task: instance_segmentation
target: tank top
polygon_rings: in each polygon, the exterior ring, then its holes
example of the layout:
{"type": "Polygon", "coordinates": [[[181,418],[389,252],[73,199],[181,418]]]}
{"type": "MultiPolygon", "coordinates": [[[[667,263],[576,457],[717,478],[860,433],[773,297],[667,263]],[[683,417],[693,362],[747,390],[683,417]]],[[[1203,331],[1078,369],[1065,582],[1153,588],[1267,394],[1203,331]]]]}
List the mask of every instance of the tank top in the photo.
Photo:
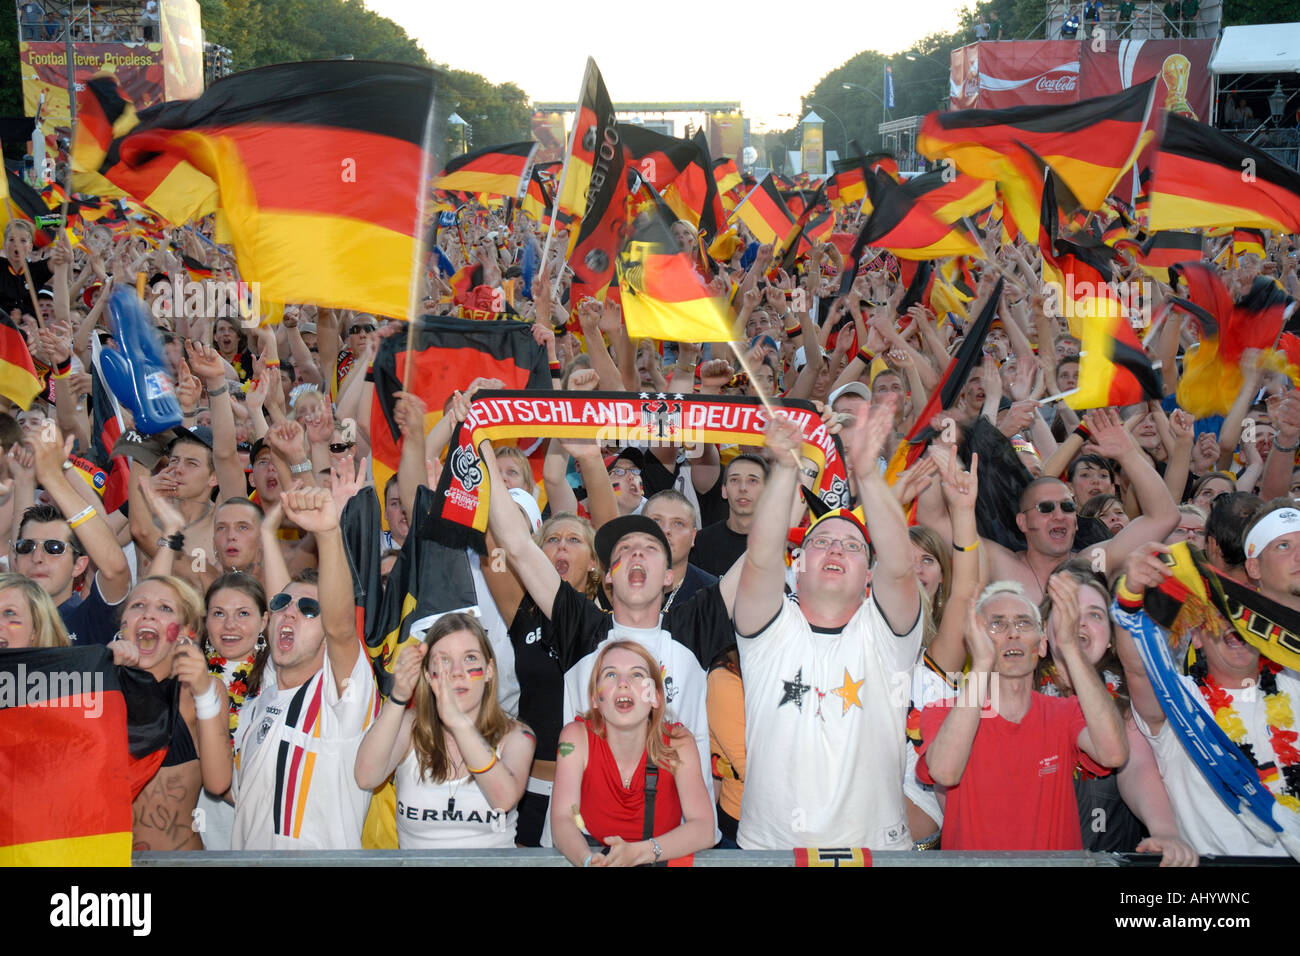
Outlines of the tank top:
{"type": "MultiPolygon", "coordinates": [[[[481,789],[470,774],[459,779],[440,782],[420,778],[418,758],[413,746],[396,770],[396,822],[399,849],[515,848],[517,809],[504,813],[491,807],[481,789]]],[[[501,748],[498,744],[497,755],[499,759],[501,748]]]]}
{"type": "MultiPolygon", "coordinates": [[[[618,836],[630,843],[643,840],[645,808],[645,772],[647,755],[644,751],[628,786],[624,788],[616,761],[605,739],[595,734],[588,723],[579,717],[586,728],[588,749],[587,765],[582,779],[580,811],[588,832],[601,844],[608,836],[618,836]]],[[[652,836],[660,836],[678,827],[682,821],[682,810],[673,775],[665,768],[659,767],[652,836]]],[[[681,724],[665,725],[667,731],[681,724]]],[[[670,739],[665,732],[665,743],[670,739]]]]}

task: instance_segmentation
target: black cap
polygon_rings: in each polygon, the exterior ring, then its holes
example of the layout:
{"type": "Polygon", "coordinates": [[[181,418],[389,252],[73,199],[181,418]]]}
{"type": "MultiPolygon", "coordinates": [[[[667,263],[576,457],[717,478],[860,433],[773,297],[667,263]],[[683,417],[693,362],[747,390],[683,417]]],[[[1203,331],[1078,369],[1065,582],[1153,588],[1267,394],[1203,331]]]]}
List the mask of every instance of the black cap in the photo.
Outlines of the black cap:
{"type": "Polygon", "coordinates": [[[633,514],[618,517],[602,525],[596,533],[595,539],[597,556],[606,568],[610,568],[610,557],[617,543],[625,536],[635,533],[644,533],[657,539],[663,547],[668,567],[672,567],[673,560],[670,546],[664,533],[657,523],[644,515],[633,514]]]}
{"type": "Polygon", "coordinates": [[[186,442],[199,444],[210,450],[213,450],[213,440],[211,430],[205,426],[197,426],[192,429],[187,429],[182,426],[178,426],[172,430],[173,436],[167,446],[168,453],[177,443],[186,442]]]}
{"type": "Polygon", "coordinates": [[[249,460],[250,466],[256,462],[259,456],[264,450],[270,452],[271,448],[264,438],[259,438],[252,443],[249,455],[249,460]]]}

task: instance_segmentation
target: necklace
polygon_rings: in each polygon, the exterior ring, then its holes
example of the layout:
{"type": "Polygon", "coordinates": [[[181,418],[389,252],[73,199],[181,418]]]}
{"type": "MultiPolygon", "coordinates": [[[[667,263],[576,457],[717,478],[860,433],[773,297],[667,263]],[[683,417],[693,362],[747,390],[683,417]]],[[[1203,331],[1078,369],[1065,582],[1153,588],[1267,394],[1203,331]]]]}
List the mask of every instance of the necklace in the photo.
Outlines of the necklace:
{"type": "Polygon", "coordinates": [[[1046,595],[1046,591],[1045,584],[1031,564],[1028,557],[1029,553],[1027,549],[1025,552],[1021,552],[1020,555],[1022,561],[1033,576],[1039,588],[1042,595],[1046,595]]]}
{"type": "Polygon", "coordinates": [[[248,695],[248,682],[256,660],[257,652],[256,648],[246,658],[230,661],[213,653],[207,657],[209,672],[222,680],[230,695],[230,728],[233,746],[233,737],[238,725],[239,712],[248,695]]]}
{"type": "Polygon", "coordinates": [[[1234,697],[1211,676],[1202,656],[1191,668],[1191,674],[1221,729],[1237,746],[1255,769],[1261,782],[1272,791],[1278,801],[1293,811],[1300,812],[1300,751],[1297,747],[1298,732],[1294,730],[1294,712],[1289,695],[1279,690],[1277,680],[1282,665],[1261,656],[1257,690],[1263,694],[1268,740],[1276,760],[1261,764],[1255,753],[1254,745],[1249,739],[1247,728],[1234,706],[1234,697]]]}

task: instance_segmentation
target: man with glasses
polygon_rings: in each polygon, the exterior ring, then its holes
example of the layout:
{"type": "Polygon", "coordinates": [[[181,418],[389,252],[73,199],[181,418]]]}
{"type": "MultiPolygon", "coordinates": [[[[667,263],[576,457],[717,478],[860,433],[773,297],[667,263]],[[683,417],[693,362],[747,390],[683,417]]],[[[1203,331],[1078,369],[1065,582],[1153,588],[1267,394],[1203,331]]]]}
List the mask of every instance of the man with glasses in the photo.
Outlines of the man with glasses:
{"type": "Polygon", "coordinates": [[[1063,573],[1052,578],[1049,590],[1061,621],[1055,632],[1055,664],[1067,671],[1076,696],[1061,698],[1037,693],[1035,671],[1048,646],[1038,606],[1016,582],[1000,581],[988,586],[967,615],[965,639],[973,665],[956,699],[929,705],[921,714],[921,758],[916,774],[922,782],[947,788],[941,843],[944,850],[1082,850],[1082,841],[1073,778],[1076,763],[1099,775],[1127,761],[1128,745],[1123,720],[1100,676],[1081,649],[1078,584],[1063,573]]]}
{"type": "MultiPolygon", "coordinates": [[[[1059,564],[1072,554],[1078,525],[1076,503],[1071,486],[1051,476],[1030,481],[1020,496],[1016,525],[1025,537],[1026,549],[1017,553],[987,538],[980,538],[980,545],[988,549],[992,578],[1019,582],[1031,601],[1041,602],[1046,594],[1046,581],[1059,564]]],[[[1142,513],[1113,537],[1094,546],[1085,553],[1094,567],[1106,574],[1117,573],[1127,555],[1143,543],[1163,539],[1178,525],[1178,507],[1160,476],[1112,409],[1100,409],[1086,416],[1090,438],[1099,456],[1116,461],[1130,481],[1142,513]]]]}
{"type": "Polygon", "coordinates": [[[645,504],[642,480],[642,456],[636,449],[623,449],[608,466],[608,472],[615,495],[620,515],[640,514],[645,504]]]}
{"type": "Polygon", "coordinates": [[[797,426],[777,416],[765,433],[772,467],[755,509],[735,604],[734,621],[744,676],[747,766],[737,843],[744,849],[845,846],[887,850],[912,848],[903,794],[905,724],[912,669],[919,655],[923,622],[919,587],[913,566],[905,516],[875,463],[893,430],[895,395],[872,406],[860,401],[843,447],[850,449],[865,523],[854,512],[836,508],[810,525],[796,567],[797,599],[785,597],[787,535],[794,496],[798,493],[800,436],[797,426]],[[868,530],[879,560],[869,568],[868,530]]]}
{"type": "Polygon", "coordinates": [[[14,468],[15,508],[32,504],[36,482],[42,486],[54,504],[25,507],[12,546],[11,567],[38,583],[53,600],[74,644],[109,644],[115,636],[116,607],[131,588],[132,576],[125,554],[97,505],[78,492],[67,476],[74,466],[67,457],[64,439],[53,421],[46,421],[41,428],[28,432],[23,443],[33,456],[33,470],[14,468]],[[96,571],[81,597],[74,596],[74,583],[93,562],[96,571]]]}
{"type": "Polygon", "coordinates": [[[336,389],[340,387],[347,376],[356,357],[366,354],[366,348],[374,339],[379,329],[374,316],[359,312],[347,328],[346,348],[339,354],[336,369],[336,389]]]}
{"type": "Polygon", "coordinates": [[[232,849],[360,849],[362,829],[371,793],[357,786],[354,776],[355,757],[365,731],[377,711],[377,689],[368,657],[362,653],[356,630],[352,579],[339,525],[339,514],[329,491],[318,487],[285,491],[280,498],[287,519],[316,538],[319,554],[318,572],[304,572],[269,601],[270,617],[267,633],[270,650],[259,695],[244,706],[235,742],[235,775],[232,790],[236,804],[232,849]]]}

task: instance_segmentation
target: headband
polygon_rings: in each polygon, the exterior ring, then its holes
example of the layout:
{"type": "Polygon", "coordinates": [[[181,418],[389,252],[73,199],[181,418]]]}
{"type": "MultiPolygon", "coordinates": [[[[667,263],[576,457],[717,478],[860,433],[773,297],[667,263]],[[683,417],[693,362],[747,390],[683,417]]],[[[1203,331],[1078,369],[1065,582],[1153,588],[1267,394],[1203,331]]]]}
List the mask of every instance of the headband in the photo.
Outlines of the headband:
{"type": "Polygon", "coordinates": [[[1278,538],[1289,533],[1300,531],[1300,511],[1293,508],[1280,508],[1264,516],[1249,533],[1245,542],[1245,554],[1247,558],[1257,557],[1266,548],[1278,538]]]}

